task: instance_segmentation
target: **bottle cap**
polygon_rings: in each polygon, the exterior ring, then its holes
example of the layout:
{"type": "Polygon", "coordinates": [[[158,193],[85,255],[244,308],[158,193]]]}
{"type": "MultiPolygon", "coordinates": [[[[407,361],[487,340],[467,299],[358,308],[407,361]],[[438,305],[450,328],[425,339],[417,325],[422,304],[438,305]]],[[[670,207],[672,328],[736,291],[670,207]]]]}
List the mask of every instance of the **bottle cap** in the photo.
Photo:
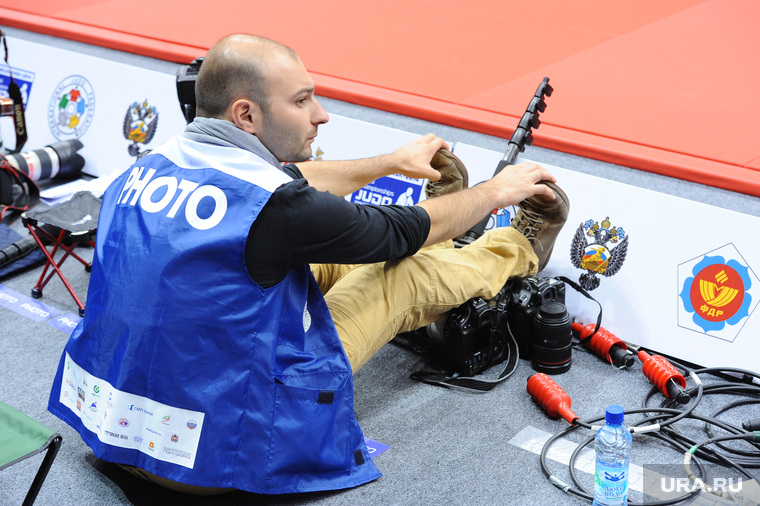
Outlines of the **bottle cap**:
{"type": "Polygon", "coordinates": [[[605,419],[608,424],[622,424],[624,420],[624,407],[617,405],[612,405],[607,407],[605,419]]]}

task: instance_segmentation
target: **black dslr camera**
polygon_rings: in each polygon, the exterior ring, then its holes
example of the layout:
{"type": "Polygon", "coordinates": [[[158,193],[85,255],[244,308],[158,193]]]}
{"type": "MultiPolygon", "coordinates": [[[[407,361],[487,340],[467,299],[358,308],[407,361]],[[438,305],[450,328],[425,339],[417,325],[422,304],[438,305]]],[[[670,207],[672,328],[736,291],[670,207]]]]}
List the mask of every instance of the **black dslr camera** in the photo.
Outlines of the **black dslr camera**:
{"type": "Polygon", "coordinates": [[[502,290],[496,298],[490,301],[479,298],[472,299],[449,312],[445,319],[431,324],[427,329],[427,336],[433,340],[433,347],[438,349],[443,368],[463,376],[472,376],[481,372],[491,366],[505,360],[509,354],[506,315],[507,317],[507,302],[506,291],[502,290]]]}
{"type": "Polygon", "coordinates": [[[188,123],[192,122],[196,114],[196,107],[195,84],[200,68],[205,57],[197,57],[189,64],[178,68],[176,75],[176,84],[178,100],[184,117],[188,123]]]}
{"type": "Polygon", "coordinates": [[[449,312],[447,316],[427,327],[424,332],[433,350],[438,356],[438,360],[447,371],[463,376],[473,376],[496,364],[503,362],[509,355],[511,346],[513,354],[519,352],[520,358],[532,360],[534,370],[551,374],[560,374],[570,369],[572,340],[571,325],[572,321],[565,306],[565,286],[563,282],[553,278],[533,276],[513,280],[505,286],[494,299],[487,301],[480,298],[473,299],[449,312]]]}
{"type": "Polygon", "coordinates": [[[571,365],[572,337],[571,323],[572,319],[565,308],[565,284],[557,279],[533,276],[514,280],[509,284],[508,307],[509,319],[509,329],[517,342],[521,359],[532,359],[532,366],[536,371],[551,374],[559,374],[568,371],[571,365]]]}

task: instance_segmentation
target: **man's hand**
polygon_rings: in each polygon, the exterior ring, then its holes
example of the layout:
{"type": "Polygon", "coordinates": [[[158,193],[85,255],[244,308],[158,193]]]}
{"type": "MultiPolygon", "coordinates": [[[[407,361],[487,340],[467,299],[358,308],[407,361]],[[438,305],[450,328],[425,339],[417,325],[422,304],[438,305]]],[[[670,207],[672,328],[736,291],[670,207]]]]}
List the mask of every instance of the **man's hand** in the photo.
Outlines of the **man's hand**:
{"type": "Polygon", "coordinates": [[[517,205],[525,199],[534,195],[544,195],[551,199],[555,198],[554,192],[539,181],[549,181],[556,184],[556,178],[540,165],[530,162],[523,162],[516,165],[508,166],[491,179],[465,190],[425,200],[417,204],[428,212],[431,222],[431,227],[425,245],[431,245],[457,236],[463,233],[490,213],[493,209],[517,205]]]}
{"type": "Polygon", "coordinates": [[[556,184],[556,179],[551,173],[541,166],[532,162],[522,162],[515,165],[507,166],[491,179],[482,184],[497,193],[495,197],[497,204],[494,208],[506,207],[518,204],[522,201],[534,195],[542,195],[551,199],[555,198],[554,193],[547,185],[537,184],[541,181],[549,181],[556,184]]]}
{"type": "Polygon", "coordinates": [[[440,148],[449,149],[448,145],[442,138],[438,137],[431,133],[417,138],[401,147],[389,155],[391,166],[395,168],[394,173],[399,173],[411,178],[416,178],[434,180],[440,179],[440,174],[437,170],[433,169],[430,163],[434,155],[440,148]]]}

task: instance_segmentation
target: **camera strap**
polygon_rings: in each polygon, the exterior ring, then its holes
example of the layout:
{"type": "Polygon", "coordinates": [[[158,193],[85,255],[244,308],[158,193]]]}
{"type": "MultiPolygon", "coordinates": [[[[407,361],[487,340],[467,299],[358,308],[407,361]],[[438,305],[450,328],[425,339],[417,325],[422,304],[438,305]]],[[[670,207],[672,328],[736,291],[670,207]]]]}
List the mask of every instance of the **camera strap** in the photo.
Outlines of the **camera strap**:
{"type": "MultiPolygon", "coordinates": [[[[479,393],[487,392],[511,376],[518,366],[519,350],[517,342],[507,321],[506,327],[507,331],[507,345],[506,366],[496,379],[492,380],[461,376],[457,374],[449,375],[439,372],[425,371],[417,371],[410,376],[414,379],[429,384],[479,393]]],[[[603,313],[601,304],[576,282],[564,276],[556,276],[555,279],[564,282],[589,299],[599,305],[599,311],[594,332],[577,342],[574,346],[585,344],[600,328],[603,313]]],[[[498,313],[498,319],[507,317],[502,313],[498,313]]],[[[497,326],[501,323],[497,322],[497,326]]]]}
{"type": "Polygon", "coordinates": [[[0,223],[10,224],[16,221],[21,213],[32,208],[38,204],[40,199],[40,191],[38,186],[28,175],[9,164],[5,158],[0,154],[0,223]]]}
{"type": "Polygon", "coordinates": [[[599,307],[599,312],[594,330],[591,334],[580,340],[576,345],[582,345],[589,341],[594,336],[601,326],[602,316],[603,311],[601,303],[591,296],[587,291],[574,281],[564,276],[556,276],[555,279],[559,280],[569,285],[587,298],[596,303],[599,307]]]}
{"type": "MultiPolygon", "coordinates": [[[[495,380],[481,379],[476,379],[472,377],[463,377],[455,374],[450,376],[439,372],[421,371],[415,372],[410,376],[414,379],[429,384],[450,388],[464,390],[476,393],[482,393],[490,391],[496,386],[511,376],[515,371],[518,365],[519,351],[517,343],[510,330],[506,342],[507,347],[505,360],[506,364],[504,369],[495,380]]],[[[497,318],[506,318],[503,314],[499,313],[497,318]]]]}
{"type": "Polygon", "coordinates": [[[13,153],[19,152],[27,141],[28,137],[24,111],[23,98],[19,87],[13,77],[13,72],[8,60],[8,51],[7,38],[4,32],[0,29],[0,41],[2,41],[4,52],[4,59],[8,69],[10,80],[8,87],[8,94],[13,102],[13,113],[14,129],[16,136],[16,143],[14,149],[8,152],[13,153]]]}

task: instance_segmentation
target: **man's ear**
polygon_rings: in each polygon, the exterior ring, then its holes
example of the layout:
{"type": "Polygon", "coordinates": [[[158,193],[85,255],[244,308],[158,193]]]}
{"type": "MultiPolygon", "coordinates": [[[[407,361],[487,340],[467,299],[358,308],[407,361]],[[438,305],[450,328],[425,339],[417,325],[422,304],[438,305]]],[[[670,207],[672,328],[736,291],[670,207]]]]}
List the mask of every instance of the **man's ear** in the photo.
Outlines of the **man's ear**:
{"type": "Polygon", "coordinates": [[[242,130],[252,134],[256,134],[261,124],[262,116],[261,106],[248,99],[237,99],[230,107],[231,121],[242,130]]]}

